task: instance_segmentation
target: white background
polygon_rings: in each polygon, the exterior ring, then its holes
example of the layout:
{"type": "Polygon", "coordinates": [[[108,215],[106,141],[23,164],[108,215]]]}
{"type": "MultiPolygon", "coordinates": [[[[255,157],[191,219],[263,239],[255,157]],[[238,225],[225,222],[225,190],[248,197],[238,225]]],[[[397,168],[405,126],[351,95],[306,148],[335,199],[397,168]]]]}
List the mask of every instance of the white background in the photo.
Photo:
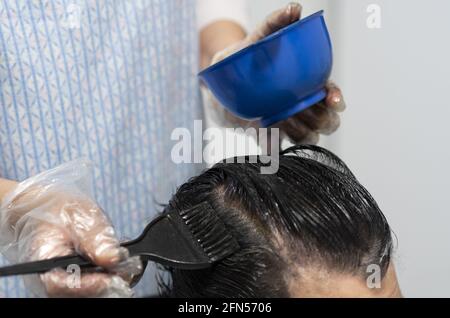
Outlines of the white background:
{"type": "MultiPolygon", "coordinates": [[[[307,15],[324,8],[335,50],[334,80],[343,88],[348,106],[339,133],[321,143],[330,148],[343,158],[360,180],[374,196],[387,217],[399,241],[395,258],[402,288],[406,297],[450,297],[450,107],[450,0],[380,0],[376,1],[356,0],[303,0],[304,14],[307,15]],[[366,24],[368,4],[380,4],[382,21],[381,29],[369,29],[366,24]]],[[[271,11],[287,3],[282,0],[248,0],[251,24],[255,24],[271,11]]]]}

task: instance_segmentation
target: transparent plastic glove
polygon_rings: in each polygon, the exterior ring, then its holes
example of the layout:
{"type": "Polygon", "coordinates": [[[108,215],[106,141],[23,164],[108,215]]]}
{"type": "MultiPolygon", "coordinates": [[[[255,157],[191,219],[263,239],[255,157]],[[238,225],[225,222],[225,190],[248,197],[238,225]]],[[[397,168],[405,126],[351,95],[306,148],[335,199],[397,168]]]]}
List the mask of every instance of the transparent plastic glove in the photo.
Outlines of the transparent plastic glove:
{"type": "MultiPolygon", "coordinates": [[[[318,143],[320,134],[329,135],[336,131],[340,125],[340,117],[338,113],[344,111],[346,106],[340,89],[332,83],[328,83],[327,88],[328,94],[325,100],[286,120],[275,125],[283,132],[295,143],[304,143],[313,144],[318,143]]],[[[251,33],[242,41],[216,54],[213,59],[211,64],[214,64],[224,59],[234,53],[256,42],[290,24],[300,19],[302,8],[300,4],[293,2],[285,7],[274,12],[265,19],[255,31],[251,33]]],[[[208,90],[204,89],[203,93],[206,102],[215,110],[216,121],[220,122],[217,118],[222,116],[222,124],[245,127],[253,126],[258,127],[260,123],[254,122],[248,122],[236,117],[219,105],[219,103],[208,90]]]]}
{"type": "Polygon", "coordinates": [[[25,276],[25,283],[37,296],[64,297],[132,297],[132,292],[128,282],[142,271],[142,264],[138,258],[128,258],[127,250],[120,247],[113,228],[105,214],[92,198],[90,186],[90,165],[87,161],[81,160],[68,163],[38,175],[18,184],[12,191],[5,196],[0,206],[0,250],[13,264],[68,255],[75,252],[83,254],[99,266],[106,268],[109,272],[79,273],[59,269],[40,275],[25,276]]]}

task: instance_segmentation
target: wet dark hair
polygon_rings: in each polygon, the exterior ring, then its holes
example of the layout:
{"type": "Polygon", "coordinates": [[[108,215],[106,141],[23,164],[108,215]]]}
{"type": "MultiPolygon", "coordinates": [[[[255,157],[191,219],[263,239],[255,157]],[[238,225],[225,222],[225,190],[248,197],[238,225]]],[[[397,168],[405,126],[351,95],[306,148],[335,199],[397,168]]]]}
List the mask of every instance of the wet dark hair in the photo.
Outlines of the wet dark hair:
{"type": "Polygon", "coordinates": [[[164,289],[166,296],[181,297],[289,297],[288,280],[300,278],[296,269],[300,266],[319,266],[334,273],[343,273],[365,277],[367,266],[373,264],[381,266],[383,278],[390,263],[392,247],[391,230],[384,216],[373,198],[341,160],[329,151],[315,146],[296,146],[280,153],[279,168],[277,174],[265,175],[260,173],[262,162],[252,163],[249,156],[245,158],[245,163],[220,163],[181,186],[167,207],[165,212],[188,209],[203,202],[208,202],[218,214],[238,241],[241,247],[239,251],[209,269],[192,271],[180,270],[171,270],[172,284],[164,289]]]}

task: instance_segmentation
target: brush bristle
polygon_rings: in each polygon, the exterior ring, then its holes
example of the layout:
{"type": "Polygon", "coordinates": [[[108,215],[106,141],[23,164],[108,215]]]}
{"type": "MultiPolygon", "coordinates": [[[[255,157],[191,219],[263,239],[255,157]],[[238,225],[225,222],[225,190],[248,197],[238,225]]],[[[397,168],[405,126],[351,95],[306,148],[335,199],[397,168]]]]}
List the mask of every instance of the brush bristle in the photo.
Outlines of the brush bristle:
{"type": "Polygon", "coordinates": [[[209,203],[204,202],[188,210],[180,212],[180,215],[191,232],[210,260],[212,262],[217,262],[231,255],[239,249],[239,245],[235,238],[228,232],[225,225],[217,215],[209,203]]]}

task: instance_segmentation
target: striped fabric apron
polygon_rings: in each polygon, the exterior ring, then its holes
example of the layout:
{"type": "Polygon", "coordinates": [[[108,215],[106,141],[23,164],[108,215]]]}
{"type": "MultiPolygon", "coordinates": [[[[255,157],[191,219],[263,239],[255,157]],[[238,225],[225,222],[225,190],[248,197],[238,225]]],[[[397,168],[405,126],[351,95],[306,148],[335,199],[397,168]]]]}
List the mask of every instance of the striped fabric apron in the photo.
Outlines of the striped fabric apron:
{"type": "MultiPolygon", "coordinates": [[[[133,238],[141,232],[145,224],[160,210],[159,204],[166,203],[178,185],[198,171],[199,167],[194,165],[174,165],[170,156],[174,142],[170,138],[172,130],[177,127],[193,128],[194,120],[202,118],[196,74],[198,68],[197,36],[195,20],[195,0],[0,0],[0,178],[22,180],[65,162],[85,156],[94,163],[95,172],[92,180],[97,201],[110,217],[121,239],[133,238]]],[[[0,279],[0,297],[23,297],[30,296],[20,279],[0,279]]],[[[136,289],[137,296],[156,294],[155,268],[150,265],[143,280],[136,289]]],[[[0,265],[7,263],[2,259],[0,265]]]]}

